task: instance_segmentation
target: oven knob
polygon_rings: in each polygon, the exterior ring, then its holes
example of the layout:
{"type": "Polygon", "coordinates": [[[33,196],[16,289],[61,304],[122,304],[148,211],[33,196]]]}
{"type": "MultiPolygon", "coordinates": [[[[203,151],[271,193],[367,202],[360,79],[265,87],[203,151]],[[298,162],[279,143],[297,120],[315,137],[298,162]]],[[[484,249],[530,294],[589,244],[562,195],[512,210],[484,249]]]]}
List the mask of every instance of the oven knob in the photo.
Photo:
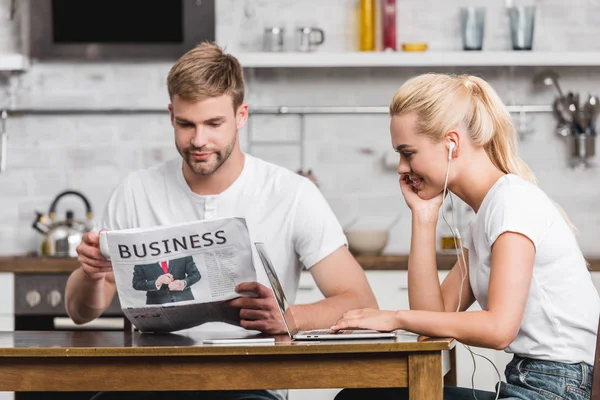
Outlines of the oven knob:
{"type": "Polygon", "coordinates": [[[56,307],[57,306],[61,303],[62,299],[62,297],[61,293],[57,290],[53,290],[48,293],[47,297],[47,301],[52,307],[56,307]]]}
{"type": "Polygon", "coordinates": [[[39,292],[35,290],[32,290],[27,292],[25,297],[26,301],[30,307],[31,309],[39,304],[41,300],[41,296],[39,292]]]}

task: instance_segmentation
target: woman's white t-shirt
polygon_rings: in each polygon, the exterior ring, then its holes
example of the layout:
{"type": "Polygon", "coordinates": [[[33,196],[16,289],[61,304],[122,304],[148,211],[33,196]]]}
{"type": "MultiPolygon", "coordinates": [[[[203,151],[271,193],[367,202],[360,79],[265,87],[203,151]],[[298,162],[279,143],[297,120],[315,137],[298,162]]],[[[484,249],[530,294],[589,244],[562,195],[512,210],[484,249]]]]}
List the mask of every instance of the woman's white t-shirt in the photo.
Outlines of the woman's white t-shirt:
{"type": "Polygon", "coordinates": [[[469,252],[469,268],[471,289],[482,309],[487,309],[492,246],[497,238],[506,231],[518,233],[530,238],[536,249],[532,280],[520,329],[514,341],[506,348],[507,352],[530,358],[568,363],[585,362],[593,366],[600,307],[600,297],[593,284],[589,270],[573,233],[556,206],[539,187],[513,174],[509,174],[500,178],[486,195],[476,216],[469,226],[469,232],[464,243],[469,252]]]}

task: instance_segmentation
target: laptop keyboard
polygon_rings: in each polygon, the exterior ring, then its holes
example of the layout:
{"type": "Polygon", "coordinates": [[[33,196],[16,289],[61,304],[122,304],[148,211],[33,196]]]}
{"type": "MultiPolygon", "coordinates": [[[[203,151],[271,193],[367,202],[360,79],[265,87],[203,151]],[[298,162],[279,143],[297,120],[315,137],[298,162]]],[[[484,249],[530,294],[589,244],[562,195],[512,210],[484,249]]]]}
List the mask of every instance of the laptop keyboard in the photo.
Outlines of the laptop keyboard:
{"type": "Polygon", "coordinates": [[[317,335],[336,334],[341,334],[339,335],[347,334],[351,334],[355,331],[349,330],[343,330],[336,332],[334,332],[330,330],[312,330],[306,333],[310,333],[312,335],[317,335]]]}

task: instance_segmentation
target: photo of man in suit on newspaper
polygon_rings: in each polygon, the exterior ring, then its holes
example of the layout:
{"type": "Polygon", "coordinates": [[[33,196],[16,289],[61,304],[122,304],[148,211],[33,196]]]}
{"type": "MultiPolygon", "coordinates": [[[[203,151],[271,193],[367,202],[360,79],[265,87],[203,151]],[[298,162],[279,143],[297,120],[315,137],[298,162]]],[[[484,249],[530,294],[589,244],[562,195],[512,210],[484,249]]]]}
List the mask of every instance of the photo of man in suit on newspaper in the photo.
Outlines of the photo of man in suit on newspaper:
{"type": "Polygon", "coordinates": [[[132,285],[135,290],[146,291],[146,304],[162,304],[172,302],[195,300],[191,290],[191,286],[198,282],[201,277],[192,256],[186,257],[147,264],[135,265],[133,274],[132,285]]]}

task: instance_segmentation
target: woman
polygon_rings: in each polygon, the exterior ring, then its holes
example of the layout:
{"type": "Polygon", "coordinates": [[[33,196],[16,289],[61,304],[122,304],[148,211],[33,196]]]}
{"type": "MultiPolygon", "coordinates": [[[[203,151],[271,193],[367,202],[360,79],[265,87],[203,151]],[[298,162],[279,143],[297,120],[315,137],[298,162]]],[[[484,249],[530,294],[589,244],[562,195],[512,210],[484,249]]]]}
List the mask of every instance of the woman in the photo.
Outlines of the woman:
{"type": "MultiPolygon", "coordinates": [[[[401,156],[398,169],[402,193],[412,213],[412,226],[408,276],[410,310],[399,311],[361,310],[347,312],[332,329],[366,328],[387,331],[403,329],[431,337],[452,337],[467,345],[506,350],[515,356],[506,369],[507,382],[501,382],[500,398],[536,400],[549,398],[586,399],[590,397],[593,363],[600,308],[600,300],[567,217],[536,185],[534,176],[517,154],[517,136],[509,114],[496,93],[484,80],[473,76],[452,76],[440,74],[426,74],[407,81],[396,93],[390,106],[392,144],[401,156]],[[463,236],[463,255],[440,286],[436,264],[436,226],[446,187],[475,211],[475,218],[463,236]],[[481,311],[464,312],[476,299],[482,307],[481,311]]],[[[343,390],[336,400],[401,398],[407,392],[399,389],[343,390]]],[[[472,388],[445,388],[445,399],[473,399],[472,388]]],[[[476,392],[478,400],[495,398],[496,393],[476,392]]]]}

